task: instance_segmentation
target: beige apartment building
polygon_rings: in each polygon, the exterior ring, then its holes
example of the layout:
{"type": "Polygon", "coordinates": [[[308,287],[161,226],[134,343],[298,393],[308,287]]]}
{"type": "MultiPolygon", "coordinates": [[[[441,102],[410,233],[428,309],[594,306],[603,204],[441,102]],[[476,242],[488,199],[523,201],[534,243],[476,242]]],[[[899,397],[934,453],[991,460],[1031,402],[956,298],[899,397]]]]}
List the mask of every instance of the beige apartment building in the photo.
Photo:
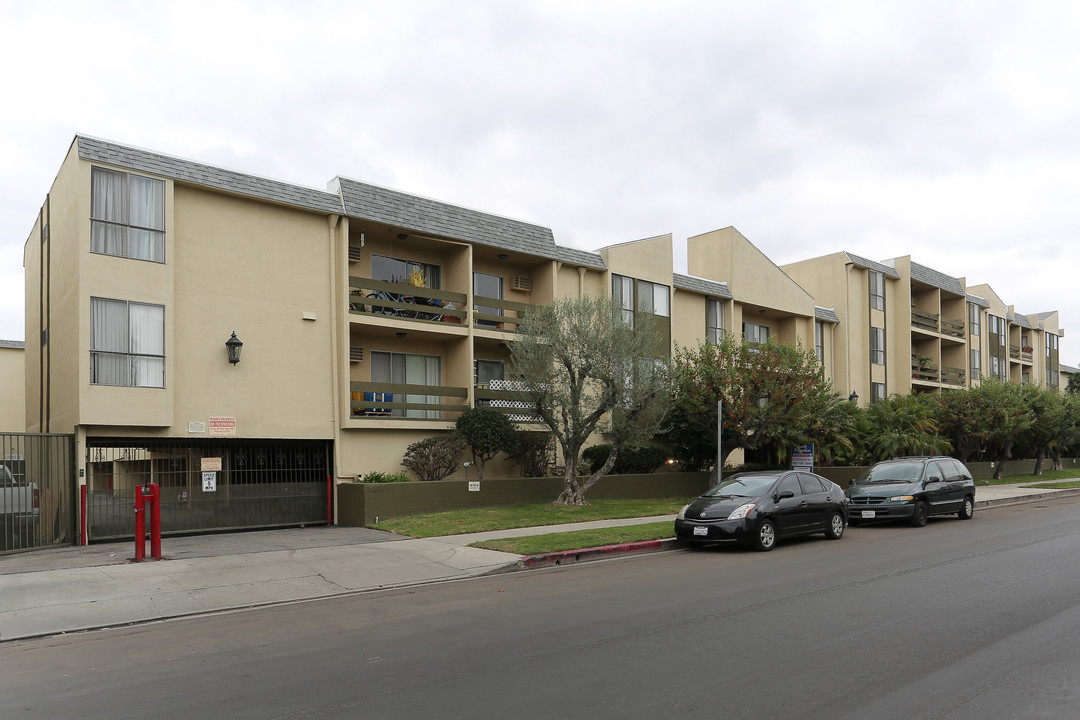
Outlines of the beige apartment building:
{"type": "Polygon", "coordinates": [[[84,136],[76,136],[43,203],[25,248],[26,338],[43,338],[25,348],[25,430],[75,434],[78,473],[86,489],[92,538],[123,535],[124,496],[145,480],[158,482],[170,511],[167,530],[196,530],[324,521],[339,483],[373,471],[396,472],[408,444],[449,429],[465,407],[483,404],[502,408],[525,427],[531,422],[508,366],[509,350],[521,315],[556,298],[611,294],[629,323],[641,312],[660,317],[672,350],[737,332],[753,342],[772,338],[814,349],[839,393],[857,393],[862,403],[889,393],[934,392],[975,382],[992,365],[1012,381],[1057,384],[1059,379],[1057,315],[1019,316],[986,286],[973,287],[902,258],[880,264],[840,253],[779,268],[733,227],[688,238],[688,274],[673,272],[673,238],[665,235],[586,252],[557,245],[550,229],[336,176],[325,191],[262,178],[84,136]]]}
{"type": "Polygon", "coordinates": [[[0,340],[0,432],[23,432],[25,428],[25,400],[24,385],[25,379],[24,356],[24,343],[20,341],[0,340]]]}

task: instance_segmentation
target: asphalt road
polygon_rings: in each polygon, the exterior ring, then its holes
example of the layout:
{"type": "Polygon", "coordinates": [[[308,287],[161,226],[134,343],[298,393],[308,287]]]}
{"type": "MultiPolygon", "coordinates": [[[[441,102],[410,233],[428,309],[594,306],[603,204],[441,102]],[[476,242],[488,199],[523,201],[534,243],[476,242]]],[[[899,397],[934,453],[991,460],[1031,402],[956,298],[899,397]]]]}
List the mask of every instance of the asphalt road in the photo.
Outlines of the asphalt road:
{"type": "Polygon", "coordinates": [[[671,552],[198,618],[0,645],[0,718],[506,718],[829,718],[981,720],[1076,717],[1080,712],[1080,497],[977,512],[973,522],[933,518],[926,528],[875,526],[852,528],[838,543],[816,538],[788,542],[767,555],[733,548],[671,552]]]}

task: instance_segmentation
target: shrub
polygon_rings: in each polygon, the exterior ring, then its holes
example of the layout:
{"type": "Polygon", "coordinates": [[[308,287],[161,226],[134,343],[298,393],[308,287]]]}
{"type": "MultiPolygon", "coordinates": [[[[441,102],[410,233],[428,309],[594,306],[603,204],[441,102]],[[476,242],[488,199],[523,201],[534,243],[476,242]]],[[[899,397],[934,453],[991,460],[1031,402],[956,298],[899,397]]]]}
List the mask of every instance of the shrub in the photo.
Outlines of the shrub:
{"type": "Polygon", "coordinates": [[[456,431],[464,440],[470,450],[481,481],[484,477],[485,464],[499,453],[512,449],[515,441],[515,428],[507,415],[491,407],[466,408],[457,420],[455,426],[456,431]]]}
{"type": "Polygon", "coordinates": [[[517,433],[515,445],[509,456],[521,469],[522,477],[543,477],[547,475],[553,460],[552,433],[548,432],[528,431],[522,431],[517,433]]]}
{"type": "MultiPolygon", "coordinates": [[[[670,457],[670,451],[662,446],[654,445],[641,445],[627,444],[622,447],[612,470],[612,474],[626,474],[649,473],[654,471],[670,457]]],[[[593,472],[607,461],[612,448],[611,444],[599,444],[587,448],[582,455],[584,460],[588,467],[588,472],[593,472]]]]}
{"type": "Polygon", "coordinates": [[[421,481],[436,481],[441,480],[453,473],[459,466],[459,461],[465,446],[464,440],[456,434],[447,434],[427,438],[409,445],[402,460],[402,465],[416,474],[421,481]]]}
{"type": "Polygon", "coordinates": [[[390,473],[379,471],[372,471],[363,475],[361,482],[368,483],[383,483],[406,482],[415,482],[414,478],[403,472],[397,473],[390,473]]]}

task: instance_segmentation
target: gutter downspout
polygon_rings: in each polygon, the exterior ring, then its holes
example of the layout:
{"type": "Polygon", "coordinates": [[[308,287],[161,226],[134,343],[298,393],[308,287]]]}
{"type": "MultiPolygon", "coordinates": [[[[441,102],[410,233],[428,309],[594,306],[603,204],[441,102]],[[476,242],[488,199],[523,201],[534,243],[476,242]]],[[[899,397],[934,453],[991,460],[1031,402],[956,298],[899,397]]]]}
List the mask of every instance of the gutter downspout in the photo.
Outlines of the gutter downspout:
{"type": "Polygon", "coordinates": [[[333,523],[337,524],[337,512],[338,508],[336,479],[339,473],[338,461],[341,438],[341,404],[339,343],[338,336],[340,331],[338,317],[338,288],[340,282],[338,264],[337,229],[341,221],[341,215],[329,215],[328,220],[328,238],[331,282],[328,283],[330,316],[330,342],[331,408],[331,420],[333,431],[333,445],[331,461],[331,475],[330,482],[332,486],[333,502],[333,523]]]}

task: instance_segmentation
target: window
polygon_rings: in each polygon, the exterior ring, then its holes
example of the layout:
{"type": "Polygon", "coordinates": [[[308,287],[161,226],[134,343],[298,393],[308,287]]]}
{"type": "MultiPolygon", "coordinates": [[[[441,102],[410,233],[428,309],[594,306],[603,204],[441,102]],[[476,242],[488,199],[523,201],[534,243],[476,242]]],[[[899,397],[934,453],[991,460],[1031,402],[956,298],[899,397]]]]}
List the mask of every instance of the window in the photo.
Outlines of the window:
{"type": "Polygon", "coordinates": [[[372,254],[371,259],[371,267],[372,279],[388,282],[399,283],[410,283],[420,287],[439,289],[441,285],[441,270],[440,266],[422,262],[372,254]]]}
{"type": "Polygon", "coordinates": [[[799,497],[802,493],[801,487],[799,482],[797,473],[792,473],[785,477],[781,482],[776,491],[780,493],[787,491],[791,491],[794,497],[799,497]]]}
{"type": "Polygon", "coordinates": [[[164,387],[164,306],[101,298],[91,298],[90,359],[90,384],[135,387],[164,387]]]}
{"type": "Polygon", "coordinates": [[[670,316],[669,301],[669,288],[664,285],[638,280],[638,311],[665,317],[670,316]]]}
{"type": "Polygon", "coordinates": [[[824,357],[823,324],[821,321],[815,321],[815,339],[814,346],[816,357],[820,363],[824,363],[824,357]]]}
{"type": "Polygon", "coordinates": [[[743,339],[747,342],[758,344],[762,344],[768,341],[770,328],[769,327],[752,323],[743,322],[742,327],[743,339]]]}
{"type": "MultiPolygon", "coordinates": [[[[475,296],[499,299],[503,299],[503,277],[486,273],[474,272],[474,286],[473,291],[475,296]]],[[[503,309],[490,306],[474,305],[475,310],[482,314],[503,316],[503,309]]],[[[476,319],[476,325],[486,327],[497,327],[502,323],[492,320],[476,319]]]]}
{"type": "Polygon", "coordinates": [[[712,298],[706,298],[706,340],[717,345],[721,342],[724,331],[724,326],[723,305],[721,300],[712,298]]]}
{"type": "Polygon", "coordinates": [[[165,262],[165,181],[93,167],[91,177],[91,252],[163,263],[165,262]]]}
{"type": "Polygon", "coordinates": [[[970,334],[973,336],[980,336],[980,322],[981,314],[980,307],[972,302],[969,306],[969,318],[970,334]]]}
{"type": "Polygon", "coordinates": [[[872,364],[881,365],[885,365],[885,333],[883,328],[871,327],[870,334],[870,351],[872,364]]]}
{"type": "Polygon", "coordinates": [[[614,302],[624,324],[631,328],[634,327],[634,296],[633,279],[628,277],[612,274],[612,293],[614,302]]]}
{"type": "Polygon", "coordinates": [[[497,380],[501,381],[505,379],[505,366],[501,361],[485,360],[478,359],[474,361],[474,380],[476,385],[484,387],[489,387],[491,380],[497,380]]]}
{"type": "MultiPolygon", "coordinates": [[[[377,351],[372,351],[371,382],[436,386],[441,384],[441,357],[435,356],[377,351]]],[[[397,417],[439,418],[442,413],[438,410],[408,409],[410,410],[394,409],[390,415],[397,417]]],[[[441,402],[441,397],[418,394],[406,394],[403,402],[437,404],[441,402]]]]}
{"type": "Polygon", "coordinates": [[[884,274],[876,271],[870,271],[869,278],[870,305],[872,309],[885,310],[885,291],[884,274]]]}
{"type": "Polygon", "coordinates": [[[872,382],[871,385],[871,403],[882,401],[886,399],[886,389],[884,383],[872,382]]]}
{"type": "Polygon", "coordinates": [[[977,380],[981,378],[981,353],[979,349],[971,349],[971,367],[972,379],[977,380]]]}
{"type": "Polygon", "coordinates": [[[1004,318],[993,315],[989,315],[990,324],[991,344],[994,344],[994,336],[997,335],[997,345],[1005,347],[1005,336],[1007,328],[1004,318]]]}

